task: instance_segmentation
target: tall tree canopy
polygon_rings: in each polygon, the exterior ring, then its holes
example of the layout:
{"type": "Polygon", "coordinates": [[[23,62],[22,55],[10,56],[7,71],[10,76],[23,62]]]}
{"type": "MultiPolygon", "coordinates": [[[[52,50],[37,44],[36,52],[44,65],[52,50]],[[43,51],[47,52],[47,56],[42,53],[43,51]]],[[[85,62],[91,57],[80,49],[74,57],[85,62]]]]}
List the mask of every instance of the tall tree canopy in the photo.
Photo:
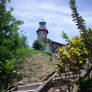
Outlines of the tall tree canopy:
{"type": "Polygon", "coordinates": [[[4,89],[5,89],[9,88],[7,87],[13,84],[12,83],[15,79],[16,81],[17,75],[15,64],[17,66],[19,61],[20,61],[18,57],[19,57],[23,59],[22,55],[23,56],[22,54],[21,57],[20,56],[20,54],[24,53],[24,50],[23,52],[24,48],[28,47],[27,46],[26,41],[26,37],[24,36],[20,37],[19,34],[18,29],[19,31],[19,25],[23,24],[23,21],[19,20],[15,20],[17,19],[12,15],[13,8],[10,8],[10,10],[7,10],[6,5],[7,5],[7,1],[10,2],[10,0],[0,0],[0,92],[4,89]],[[16,59],[16,63],[15,61],[16,59]]]}
{"type": "MultiPolygon", "coordinates": [[[[17,19],[12,15],[13,8],[12,8],[9,10],[6,9],[6,2],[7,0],[1,0],[0,5],[0,60],[2,61],[13,58],[16,54],[16,49],[21,47],[25,45],[26,45],[26,38],[24,37],[20,37],[18,32],[19,28],[19,25],[23,24],[23,21],[19,20],[15,20],[17,19]]],[[[7,1],[11,2],[10,1],[10,0],[7,1]]]]}

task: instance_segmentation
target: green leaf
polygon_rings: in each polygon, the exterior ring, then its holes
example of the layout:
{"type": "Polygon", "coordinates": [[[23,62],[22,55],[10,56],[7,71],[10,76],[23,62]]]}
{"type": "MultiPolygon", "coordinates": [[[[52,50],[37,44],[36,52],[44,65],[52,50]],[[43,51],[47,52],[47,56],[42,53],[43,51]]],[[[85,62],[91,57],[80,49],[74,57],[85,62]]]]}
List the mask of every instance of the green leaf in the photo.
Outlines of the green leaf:
{"type": "Polygon", "coordinates": [[[63,66],[63,62],[58,61],[58,63],[57,64],[62,67],[63,66]]]}

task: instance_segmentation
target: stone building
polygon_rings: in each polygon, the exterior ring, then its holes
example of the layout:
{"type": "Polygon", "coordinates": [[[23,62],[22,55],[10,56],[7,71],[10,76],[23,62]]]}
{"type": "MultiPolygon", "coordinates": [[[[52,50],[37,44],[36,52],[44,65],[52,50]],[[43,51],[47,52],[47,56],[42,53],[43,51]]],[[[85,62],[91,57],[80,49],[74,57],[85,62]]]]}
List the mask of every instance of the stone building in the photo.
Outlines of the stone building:
{"type": "Polygon", "coordinates": [[[49,44],[48,42],[45,48],[47,50],[49,50],[53,52],[54,53],[56,53],[58,49],[58,48],[64,46],[63,44],[53,41],[47,37],[48,33],[49,33],[46,27],[46,22],[42,20],[43,21],[39,22],[39,27],[37,31],[36,30],[39,41],[40,39],[43,45],[45,43],[41,40],[44,38],[48,39],[49,40],[49,44]]]}

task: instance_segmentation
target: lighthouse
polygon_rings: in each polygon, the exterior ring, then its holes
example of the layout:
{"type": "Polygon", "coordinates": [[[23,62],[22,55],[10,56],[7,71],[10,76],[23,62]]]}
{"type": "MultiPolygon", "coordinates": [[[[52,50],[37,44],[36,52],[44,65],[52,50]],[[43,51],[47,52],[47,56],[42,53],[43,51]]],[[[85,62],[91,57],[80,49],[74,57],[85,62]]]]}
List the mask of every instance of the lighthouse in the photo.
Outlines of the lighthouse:
{"type": "Polygon", "coordinates": [[[37,31],[36,30],[38,38],[40,40],[42,40],[43,38],[47,38],[48,31],[46,27],[46,22],[42,19],[39,23],[39,27],[37,31]]]}
{"type": "Polygon", "coordinates": [[[45,44],[45,50],[49,50],[53,52],[53,53],[57,53],[58,48],[64,46],[64,44],[59,43],[52,40],[47,37],[48,33],[48,31],[46,27],[46,23],[43,19],[39,22],[39,26],[37,31],[35,32],[37,32],[38,40],[40,40],[42,42],[40,43],[44,45],[45,44]],[[49,42],[46,43],[44,42],[43,38],[48,39],[49,42]]]}

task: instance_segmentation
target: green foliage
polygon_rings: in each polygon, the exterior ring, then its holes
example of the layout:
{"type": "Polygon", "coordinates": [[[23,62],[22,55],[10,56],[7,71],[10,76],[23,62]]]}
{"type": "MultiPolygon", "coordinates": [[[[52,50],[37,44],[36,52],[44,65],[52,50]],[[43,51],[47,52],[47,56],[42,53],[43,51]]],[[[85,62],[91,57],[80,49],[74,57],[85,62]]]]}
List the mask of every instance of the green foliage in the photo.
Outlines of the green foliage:
{"type": "Polygon", "coordinates": [[[46,44],[50,43],[49,39],[45,38],[43,38],[42,41],[46,44]]]}
{"type": "Polygon", "coordinates": [[[11,12],[12,12],[13,9],[11,8],[8,12],[6,9],[6,5],[4,4],[0,4],[0,60],[2,61],[6,61],[8,59],[12,59],[10,58],[15,57],[15,55],[16,49],[20,48],[22,46],[26,46],[26,37],[22,36],[24,37],[19,37],[19,32],[18,34],[19,27],[18,26],[24,23],[22,22],[24,21],[18,20],[17,20],[13,17],[11,12]]]}
{"type": "Polygon", "coordinates": [[[79,84],[79,88],[78,92],[92,92],[92,79],[89,80],[87,79],[83,80],[76,82],[79,84]]]}
{"type": "Polygon", "coordinates": [[[80,72],[80,70],[84,69],[84,66],[86,62],[86,59],[88,55],[88,51],[85,47],[85,44],[83,42],[82,38],[81,38],[77,36],[76,36],[72,39],[71,43],[70,43],[62,48],[59,48],[58,52],[59,51],[58,53],[60,62],[59,60],[58,64],[59,68],[59,72],[65,71],[66,69],[64,68],[68,68],[68,70],[74,72],[75,74],[79,74],[80,72]]]}
{"type": "Polygon", "coordinates": [[[49,39],[45,38],[41,39],[43,40],[35,40],[33,44],[33,48],[36,50],[44,50],[46,46],[46,45],[50,43],[49,39]]]}
{"type": "MultiPolygon", "coordinates": [[[[92,51],[92,34],[91,36],[92,32],[92,29],[88,28],[90,29],[86,30],[86,34],[84,34],[84,38],[83,38],[87,49],[90,51],[92,51]]],[[[83,36],[83,34],[80,35],[83,36]]],[[[92,53],[90,53],[91,54],[92,56],[92,53]]]]}
{"type": "Polygon", "coordinates": [[[26,57],[30,57],[34,54],[38,53],[39,51],[31,49],[32,48],[25,47],[23,47],[16,50],[16,56],[17,54],[15,66],[17,69],[23,68],[24,64],[23,66],[23,63],[26,59],[26,57]]]}
{"type": "MultiPolygon", "coordinates": [[[[86,28],[85,21],[79,14],[77,10],[76,4],[76,2],[74,6],[71,2],[73,0],[70,0],[70,7],[72,11],[72,14],[73,20],[76,24],[78,28],[79,30],[80,28],[80,37],[82,38],[85,45],[85,47],[88,51],[88,57],[87,58],[89,63],[92,63],[92,34],[91,36],[92,32],[92,29],[89,28],[89,29],[86,28]]],[[[75,1],[76,0],[74,0],[74,1],[75,1]]]]}
{"type": "Polygon", "coordinates": [[[12,85],[12,81],[13,82],[16,77],[17,79],[17,73],[14,68],[16,67],[14,67],[15,63],[15,60],[13,59],[9,61],[8,60],[3,63],[4,62],[0,61],[0,91],[4,89],[7,89],[9,85],[12,85]]]}
{"type": "Polygon", "coordinates": [[[0,71],[6,73],[7,74],[11,72],[14,67],[15,62],[14,61],[13,59],[9,61],[8,60],[4,63],[0,61],[0,71]]]}
{"type": "MultiPolygon", "coordinates": [[[[79,30],[80,30],[80,34],[84,41],[85,45],[85,46],[88,50],[92,52],[92,39],[91,32],[92,34],[92,29],[89,28],[89,29],[86,28],[85,21],[82,17],[83,16],[80,16],[77,10],[76,2],[75,4],[71,2],[75,2],[77,0],[70,0],[70,7],[72,11],[72,16],[73,20],[76,24],[79,30]]],[[[92,55],[91,52],[90,55],[92,55]]],[[[91,58],[90,60],[92,60],[91,58]]]]}
{"type": "Polygon", "coordinates": [[[40,52],[43,53],[44,53],[50,56],[52,56],[52,52],[51,51],[47,51],[43,50],[43,51],[40,52]]]}
{"type": "Polygon", "coordinates": [[[77,0],[70,0],[69,3],[70,3],[70,7],[72,11],[72,16],[73,20],[76,24],[78,28],[78,30],[79,28],[81,33],[82,33],[86,31],[86,29],[85,20],[81,17],[83,16],[80,16],[77,10],[76,1],[77,0]]]}
{"type": "MultiPolygon", "coordinates": [[[[70,7],[72,11],[72,16],[73,20],[76,24],[78,28],[80,31],[80,35],[79,37],[77,36],[74,37],[67,45],[62,48],[59,48],[58,53],[59,57],[58,66],[58,72],[60,73],[65,72],[66,74],[69,70],[70,71],[74,74],[76,75],[76,74],[78,75],[79,73],[79,78],[78,76],[79,81],[79,85],[80,89],[79,92],[90,92],[92,91],[90,87],[91,86],[92,86],[91,80],[90,79],[89,81],[90,77],[89,79],[89,75],[92,70],[92,65],[89,69],[89,64],[92,63],[92,29],[89,28],[89,29],[86,28],[85,21],[79,14],[77,10],[76,1],[77,0],[70,0],[69,3],[70,3],[70,7]],[[86,74],[83,78],[81,78],[80,77],[81,70],[85,70],[85,68],[87,72],[86,74]],[[88,79],[89,80],[87,80],[83,79],[86,78],[85,76],[88,76],[88,79]]],[[[66,41],[69,40],[69,39],[65,33],[63,33],[63,37],[66,41]]]]}
{"type": "Polygon", "coordinates": [[[63,40],[64,38],[66,42],[70,42],[70,39],[69,38],[63,30],[62,33],[63,40]]]}
{"type": "Polygon", "coordinates": [[[26,43],[27,38],[24,36],[20,37],[18,39],[18,44],[17,48],[28,47],[26,43]]]}
{"type": "MultiPolygon", "coordinates": [[[[59,54],[58,52],[60,59],[60,63],[59,61],[58,66],[62,67],[60,68],[65,67],[65,68],[62,68],[65,69],[67,66],[68,70],[69,70],[75,73],[78,73],[79,74],[81,69],[84,69],[84,67],[86,63],[86,62],[91,60],[90,57],[92,55],[90,51],[89,52],[89,48],[91,51],[92,45],[91,43],[92,39],[92,35],[90,35],[91,31],[92,31],[91,29],[87,30],[86,28],[84,19],[81,17],[77,11],[76,3],[75,0],[70,0],[70,7],[72,11],[73,22],[74,21],[75,21],[77,26],[78,26],[78,29],[80,29],[80,37],[76,36],[70,41],[67,35],[63,32],[63,35],[62,35],[65,40],[69,42],[69,44],[68,44],[64,47],[63,48],[59,48],[59,54]]],[[[62,70],[62,69],[58,68],[61,70],[62,70]]]]}
{"type": "Polygon", "coordinates": [[[15,68],[18,69],[23,68],[24,65],[23,64],[24,61],[26,61],[26,57],[30,57],[34,54],[41,53],[48,54],[46,55],[52,56],[52,52],[50,51],[40,50],[36,50],[26,47],[27,48],[23,47],[21,48],[16,50],[17,57],[16,58],[15,68]]]}
{"type": "MultiPolygon", "coordinates": [[[[74,73],[75,71],[79,73],[81,69],[84,69],[84,64],[85,66],[86,62],[91,62],[92,60],[91,56],[92,54],[92,42],[91,44],[92,40],[92,36],[91,34],[92,30],[90,29],[87,30],[86,28],[84,19],[81,17],[77,11],[76,3],[75,0],[70,0],[70,7],[72,11],[73,22],[74,21],[75,21],[77,26],[78,26],[78,29],[80,29],[80,37],[76,36],[70,41],[67,35],[63,32],[63,35],[62,35],[65,40],[69,42],[69,44],[68,44],[64,47],[63,48],[59,48],[59,55],[61,64],[63,62],[65,67],[67,67],[73,71],[74,73]]],[[[61,66],[60,62],[58,65],[61,66]]]]}
{"type": "Polygon", "coordinates": [[[41,41],[39,40],[35,40],[33,44],[33,48],[36,50],[43,50],[44,48],[44,47],[41,41]]]}
{"type": "Polygon", "coordinates": [[[10,3],[11,0],[4,0],[0,0],[0,3],[4,4],[8,1],[10,3]]]}
{"type": "Polygon", "coordinates": [[[75,0],[70,0],[70,3],[73,5],[75,5],[75,0]]]}
{"type": "Polygon", "coordinates": [[[12,15],[13,8],[12,8],[9,10],[6,9],[6,5],[7,1],[11,1],[9,0],[1,0],[0,3],[0,90],[5,89],[3,88],[8,88],[8,86],[12,84],[13,80],[19,76],[21,75],[17,72],[16,71],[16,67],[18,67],[19,62],[23,61],[24,58],[26,58],[22,55],[26,52],[25,49],[29,47],[26,44],[26,37],[24,36],[20,37],[18,32],[19,28],[19,25],[23,24],[23,21],[19,20],[15,20],[17,19],[13,16],[12,15]],[[16,60],[16,62],[13,62],[15,61],[11,58],[15,58],[16,60]],[[20,58],[18,57],[21,56],[20,58]]]}

